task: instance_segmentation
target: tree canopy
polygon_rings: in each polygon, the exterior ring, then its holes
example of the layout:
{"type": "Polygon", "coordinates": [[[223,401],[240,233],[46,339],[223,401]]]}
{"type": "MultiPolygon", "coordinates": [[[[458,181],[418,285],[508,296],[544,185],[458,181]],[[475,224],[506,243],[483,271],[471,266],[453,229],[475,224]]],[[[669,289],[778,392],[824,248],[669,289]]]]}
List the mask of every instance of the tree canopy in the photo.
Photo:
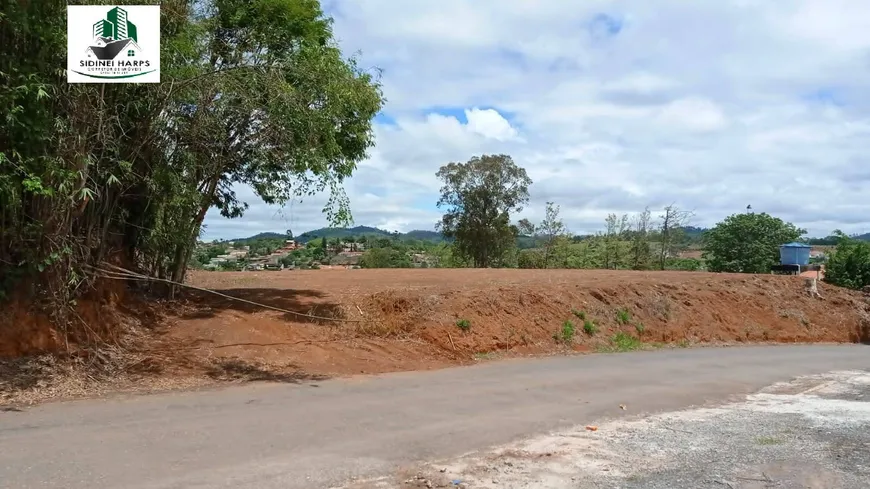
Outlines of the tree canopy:
{"type": "Polygon", "coordinates": [[[715,272],[750,273],[769,273],[772,265],[779,263],[779,249],[780,245],[795,241],[801,237],[806,231],[766,213],[743,213],[729,216],[706,233],[704,238],[705,248],[703,256],[706,261],[708,270],[715,272]]]}
{"type": "Polygon", "coordinates": [[[524,169],[519,167],[509,155],[484,155],[479,157],[474,157],[465,163],[452,162],[442,167],[436,175],[443,182],[437,207],[446,207],[446,211],[438,227],[445,237],[455,239],[454,247],[457,256],[472,262],[475,267],[502,267],[508,262],[510,253],[514,251],[518,229],[510,221],[510,212],[519,212],[528,201],[528,188],[532,182],[524,169]]]}
{"type": "Polygon", "coordinates": [[[825,268],[825,281],[838,286],[857,289],[870,285],[870,243],[849,237],[838,231],[832,235],[837,239],[837,245],[826,261],[825,268]]]}
{"type": "MultiPolygon", "coordinates": [[[[330,221],[340,226],[350,221],[349,207],[341,186],[373,143],[371,121],[384,103],[377,79],[342,54],[333,37],[331,19],[324,15],[317,0],[152,0],[141,3],[161,4],[161,84],[66,84],[65,76],[66,2],[5,2],[0,19],[0,106],[10,108],[0,121],[0,276],[33,284],[32,293],[50,291],[53,306],[62,308],[93,279],[88,267],[113,257],[156,276],[182,280],[207,211],[214,206],[226,217],[240,217],[248,206],[233,192],[237,185],[248,185],[267,203],[282,203],[293,197],[328,191],[331,197],[324,211],[330,221]]],[[[0,282],[0,290],[12,287],[0,282]]]]}

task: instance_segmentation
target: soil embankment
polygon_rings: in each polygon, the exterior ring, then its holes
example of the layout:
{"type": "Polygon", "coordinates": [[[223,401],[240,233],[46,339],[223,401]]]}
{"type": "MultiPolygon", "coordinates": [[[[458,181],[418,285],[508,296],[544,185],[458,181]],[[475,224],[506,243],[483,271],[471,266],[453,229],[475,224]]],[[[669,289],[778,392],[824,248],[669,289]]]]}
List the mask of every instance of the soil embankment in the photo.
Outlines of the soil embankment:
{"type": "Polygon", "coordinates": [[[200,317],[181,316],[169,335],[179,343],[198,342],[201,352],[265,363],[293,362],[304,369],[326,374],[366,373],[425,368],[467,362],[497,354],[547,354],[566,350],[589,351],[636,347],[636,342],[613,344],[613,337],[620,332],[649,346],[751,343],[861,342],[867,307],[859,293],[820,284],[823,299],[812,299],[798,277],[709,274],[705,273],[550,270],[429,270],[350,270],[218,273],[194,273],[191,283],[289,310],[351,321],[345,323],[304,318],[213,297],[200,297],[190,303],[200,317]],[[564,341],[563,326],[567,320],[575,327],[570,347],[564,341]]]}
{"type": "MultiPolygon", "coordinates": [[[[196,291],[187,291],[180,301],[153,303],[147,323],[132,309],[105,303],[101,307],[116,310],[118,328],[134,323],[138,347],[127,357],[118,349],[90,356],[106,364],[115,389],[174,389],[230,380],[271,380],[289,382],[340,375],[437,368],[499,357],[678,346],[759,343],[857,342],[870,340],[870,306],[861,294],[820,283],[821,299],[809,296],[801,277],[668,272],[643,272],[588,270],[485,270],[418,269],[412,270],[339,270],[256,272],[192,272],[190,284],[283,310],[276,310],[196,291]]],[[[97,382],[103,390],[106,384],[83,370],[72,384],[60,381],[44,357],[38,367],[0,365],[7,383],[0,382],[0,404],[21,397],[8,391],[31,392],[35,399],[91,395],[97,382]],[[16,374],[39,371],[23,381],[16,374]]]]}

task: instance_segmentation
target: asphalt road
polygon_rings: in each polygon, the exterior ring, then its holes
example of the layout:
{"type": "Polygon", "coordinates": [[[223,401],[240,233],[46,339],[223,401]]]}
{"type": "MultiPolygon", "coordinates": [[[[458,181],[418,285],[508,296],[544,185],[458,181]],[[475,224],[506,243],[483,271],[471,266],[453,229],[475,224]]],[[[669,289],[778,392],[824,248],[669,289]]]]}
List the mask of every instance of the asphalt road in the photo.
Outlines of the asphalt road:
{"type": "Polygon", "coordinates": [[[471,367],[334,380],[312,384],[259,384],[213,391],[51,404],[16,412],[0,412],[0,488],[162,488],[319,488],[340,484],[350,478],[390,473],[423,460],[449,457],[554,429],[642,412],[669,411],[703,403],[726,401],[796,376],[842,369],[870,368],[870,346],[796,346],[679,350],[494,362],[471,367]],[[619,409],[618,404],[630,405],[630,413],[619,409]]]}

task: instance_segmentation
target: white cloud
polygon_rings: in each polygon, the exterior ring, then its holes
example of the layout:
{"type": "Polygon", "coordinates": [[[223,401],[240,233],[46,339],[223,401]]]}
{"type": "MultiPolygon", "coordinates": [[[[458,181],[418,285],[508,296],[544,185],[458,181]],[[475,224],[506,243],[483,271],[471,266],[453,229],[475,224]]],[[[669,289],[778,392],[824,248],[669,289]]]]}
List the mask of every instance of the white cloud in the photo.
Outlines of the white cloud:
{"type": "Polygon", "coordinates": [[[465,114],[467,121],[467,126],[470,131],[489,139],[493,139],[499,141],[505,141],[515,139],[518,134],[516,129],[497,111],[493,109],[482,109],[474,108],[470,110],[465,110],[465,114]]]}
{"type": "MultiPolygon", "coordinates": [[[[870,5],[848,0],[733,0],[720,2],[565,0],[561,2],[532,2],[528,0],[418,0],[414,2],[335,0],[328,3],[338,37],[347,53],[362,50],[364,64],[383,67],[387,114],[396,122],[376,127],[377,145],[347,185],[357,223],[399,229],[432,228],[440,215],[434,206],[440,185],[434,175],[441,165],[484,153],[508,153],[533,177],[532,202],[522,216],[540,219],[545,201],[556,201],[572,231],[583,232],[600,228],[607,212],[632,212],[675,203],[696,210],[696,225],[710,225],[751,204],[755,210],[771,212],[822,235],[837,227],[848,232],[868,232],[870,175],[866,149],[870,128],[870,5]]],[[[209,214],[209,236],[228,237],[284,228],[285,222],[271,209],[250,198],[252,208],[244,219],[229,222],[209,214]]],[[[324,200],[295,204],[291,221],[298,231],[326,224],[319,212],[324,200]]]]}

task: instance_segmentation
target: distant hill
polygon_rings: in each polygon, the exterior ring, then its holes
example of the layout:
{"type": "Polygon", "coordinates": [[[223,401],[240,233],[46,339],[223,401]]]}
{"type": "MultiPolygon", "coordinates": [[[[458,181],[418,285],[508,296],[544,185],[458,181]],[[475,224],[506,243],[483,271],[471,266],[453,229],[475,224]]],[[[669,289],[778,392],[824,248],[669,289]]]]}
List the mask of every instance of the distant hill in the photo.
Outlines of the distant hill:
{"type": "Polygon", "coordinates": [[[694,239],[699,238],[706,232],[710,229],[692,226],[684,226],[682,229],[685,234],[689,237],[694,239]]]}
{"type": "MultiPolygon", "coordinates": [[[[370,237],[391,237],[395,236],[401,239],[412,239],[426,241],[440,242],[445,240],[442,234],[435,231],[421,230],[414,230],[407,233],[399,233],[395,234],[383,229],[367,226],[358,226],[350,228],[322,228],[309,231],[296,236],[295,239],[300,242],[305,243],[314,239],[323,238],[341,238],[365,236],[370,237]]],[[[277,233],[260,233],[263,235],[271,235],[277,233]]]]}
{"type": "Polygon", "coordinates": [[[279,239],[283,240],[287,239],[286,234],[284,233],[268,232],[264,232],[256,235],[245,238],[239,238],[226,241],[231,241],[242,244],[246,242],[259,240],[266,239],[279,239]]]}
{"type": "Polygon", "coordinates": [[[342,238],[362,236],[377,236],[388,237],[392,235],[389,231],[367,226],[357,226],[350,228],[322,228],[306,232],[296,236],[295,239],[300,242],[306,243],[314,239],[321,238],[342,238]]]}
{"type": "MultiPolygon", "coordinates": [[[[367,226],[356,226],[349,228],[320,228],[295,236],[296,240],[303,243],[319,238],[342,238],[363,236],[372,237],[393,237],[394,233],[378,228],[367,226]]],[[[437,231],[423,230],[414,230],[407,233],[398,233],[394,235],[400,239],[410,239],[435,242],[450,241],[437,231]]],[[[286,239],[286,234],[274,232],[265,232],[246,238],[239,238],[231,241],[239,243],[264,239],[286,239]]],[[[682,229],[691,240],[698,240],[709,228],[687,226],[682,229]]],[[[535,246],[534,239],[530,237],[520,236],[517,243],[521,249],[535,246]]],[[[853,235],[854,239],[870,241],[870,232],[859,235],[853,235]]],[[[819,241],[819,245],[826,238],[811,238],[811,242],[819,241]]],[[[574,239],[581,239],[589,236],[578,236],[574,239]]]]}

